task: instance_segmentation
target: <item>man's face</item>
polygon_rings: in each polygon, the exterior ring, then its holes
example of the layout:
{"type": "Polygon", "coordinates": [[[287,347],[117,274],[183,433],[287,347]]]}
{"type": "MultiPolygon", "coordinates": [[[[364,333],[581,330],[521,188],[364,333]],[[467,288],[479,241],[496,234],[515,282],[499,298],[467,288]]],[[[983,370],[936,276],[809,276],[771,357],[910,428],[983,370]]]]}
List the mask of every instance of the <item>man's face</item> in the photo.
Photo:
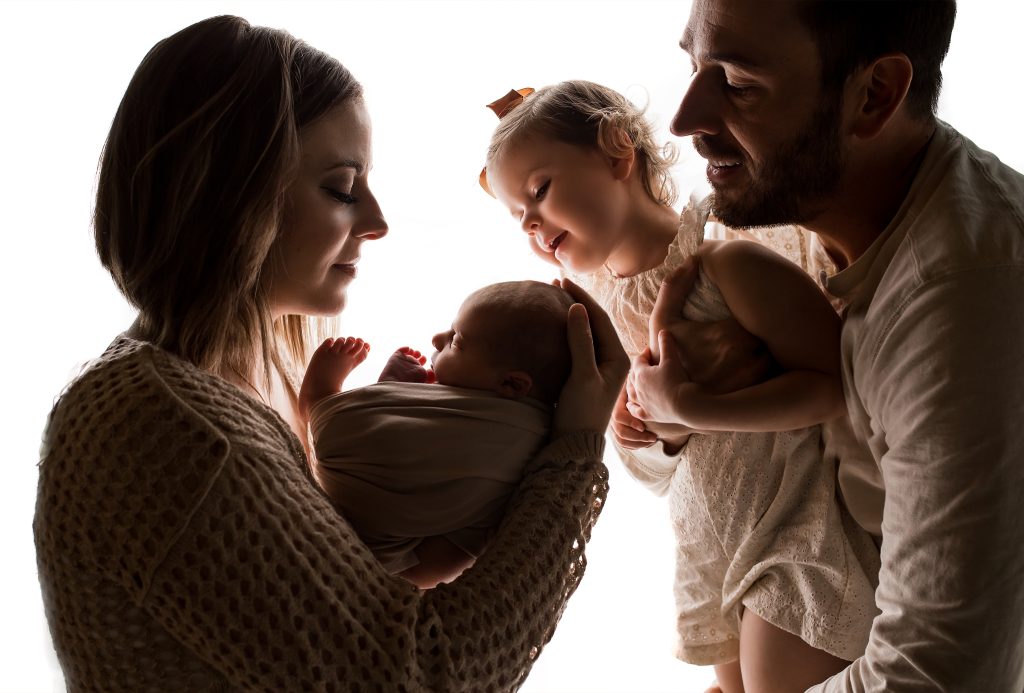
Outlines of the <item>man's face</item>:
{"type": "Polygon", "coordinates": [[[840,135],[842,93],[822,91],[818,50],[810,34],[797,17],[794,3],[781,0],[696,0],[680,46],[689,54],[695,73],[671,125],[674,135],[693,135],[694,149],[708,161],[707,174],[714,192],[712,210],[727,226],[742,227],[809,222],[822,212],[829,196],[838,186],[844,159],[840,135]]]}

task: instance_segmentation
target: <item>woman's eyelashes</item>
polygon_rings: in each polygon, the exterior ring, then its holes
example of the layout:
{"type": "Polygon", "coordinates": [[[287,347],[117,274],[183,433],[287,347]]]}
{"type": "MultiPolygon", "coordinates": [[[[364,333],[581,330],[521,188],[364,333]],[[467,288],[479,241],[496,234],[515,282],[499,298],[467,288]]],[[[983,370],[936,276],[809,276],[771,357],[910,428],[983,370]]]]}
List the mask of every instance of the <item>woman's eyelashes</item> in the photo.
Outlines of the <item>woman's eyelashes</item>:
{"type": "Polygon", "coordinates": [[[329,195],[337,201],[346,204],[355,204],[358,200],[350,194],[328,186],[322,186],[322,189],[329,195]]]}

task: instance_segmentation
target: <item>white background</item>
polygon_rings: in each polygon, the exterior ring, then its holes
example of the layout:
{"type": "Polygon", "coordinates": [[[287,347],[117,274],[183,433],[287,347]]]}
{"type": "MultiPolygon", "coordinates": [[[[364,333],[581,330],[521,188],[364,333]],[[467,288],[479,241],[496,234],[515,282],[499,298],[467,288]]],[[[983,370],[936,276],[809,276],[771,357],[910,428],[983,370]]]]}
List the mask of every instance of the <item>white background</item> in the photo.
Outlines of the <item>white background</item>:
{"type": "MultiPolygon", "coordinates": [[[[614,87],[648,108],[663,140],[669,140],[668,123],[688,80],[689,66],[677,43],[690,9],[686,0],[512,2],[478,1],[190,2],[0,2],[0,230],[0,299],[6,323],[0,339],[5,375],[0,414],[8,471],[0,485],[4,566],[0,592],[0,691],[48,691],[64,689],[42,613],[31,534],[40,432],[54,397],[83,361],[99,354],[114,335],[131,323],[132,315],[95,258],[89,224],[96,166],[110,120],[138,62],[156,41],[193,22],[215,14],[236,13],[255,23],[283,28],[340,59],[363,82],[375,129],[375,168],[371,181],[392,229],[386,240],[368,244],[342,325],[345,333],[365,337],[376,349],[351,380],[353,386],[373,380],[385,356],[402,343],[429,351],[429,336],[447,326],[464,295],[481,285],[510,278],[548,279],[554,274],[530,253],[515,223],[476,183],[495,116],[483,106],[512,87],[538,86],[570,78],[585,78],[614,87]]],[[[672,545],[665,503],[635,486],[610,452],[611,495],[588,551],[588,573],[523,691],[701,691],[712,673],[673,660],[672,545]]],[[[1020,11],[1011,0],[964,0],[947,62],[940,116],[1017,169],[1024,170],[1024,144],[1015,125],[1021,121],[1020,11]]],[[[682,193],[704,185],[701,163],[684,141],[678,179],[682,193]]]]}

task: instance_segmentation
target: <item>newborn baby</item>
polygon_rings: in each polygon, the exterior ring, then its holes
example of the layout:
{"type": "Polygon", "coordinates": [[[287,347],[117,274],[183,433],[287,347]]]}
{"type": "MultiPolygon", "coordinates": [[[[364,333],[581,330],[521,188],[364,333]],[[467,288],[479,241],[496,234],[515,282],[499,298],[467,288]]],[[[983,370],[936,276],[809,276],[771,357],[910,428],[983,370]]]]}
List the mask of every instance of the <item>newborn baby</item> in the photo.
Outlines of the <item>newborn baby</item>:
{"type": "Polygon", "coordinates": [[[451,328],[435,335],[430,368],[421,352],[403,346],[391,356],[377,384],[340,393],[346,376],[365,359],[370,346],[359,338],[328,339],[314,352],[301,387],[300,405],[310,422],[316,455],[315,476],[333,502],[387,569],[424,588],[453,579],[483,552],[528,461],[533,458],[547,439],[552,410],[572,366],[565,327],[572,298],[559,287],[531,281],[491,284],[472,293],[461,306],[451,328]]]}

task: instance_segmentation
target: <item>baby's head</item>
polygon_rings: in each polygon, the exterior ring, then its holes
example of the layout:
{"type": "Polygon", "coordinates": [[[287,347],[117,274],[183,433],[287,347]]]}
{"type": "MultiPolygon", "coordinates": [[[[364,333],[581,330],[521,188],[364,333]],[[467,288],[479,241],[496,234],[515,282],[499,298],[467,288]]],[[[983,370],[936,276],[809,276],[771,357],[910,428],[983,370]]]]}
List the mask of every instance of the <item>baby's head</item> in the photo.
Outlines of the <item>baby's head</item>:
{"type": "Polygon", "coordinates": [[[652,128],[639,108],[614,90],[588,81],[567,81],[537,90],[503,115],[491,139],[481,184],[507,207],[546,258],[579,272],[590,272],[603,265],[625,227],[627,214],[635,204],[633,194],[669,207],[675,203],[676,190],[669,171],[676,156],[672,145],[657,146],[652,128]]]}
{"type": "Polygon", "coordinates": [[[567,292],[555,286],[533,281],[515,281],[488,285],[472,293],[463,303],[450,328],[434,336],[432,343],[436,350],[432,358],[432,367],[438,383],[452,386],[488,390],[508,398],[533,397],[546,403],[555,403],[572,367],[567,337],[567,313],[574,300],[567,292]]]}

